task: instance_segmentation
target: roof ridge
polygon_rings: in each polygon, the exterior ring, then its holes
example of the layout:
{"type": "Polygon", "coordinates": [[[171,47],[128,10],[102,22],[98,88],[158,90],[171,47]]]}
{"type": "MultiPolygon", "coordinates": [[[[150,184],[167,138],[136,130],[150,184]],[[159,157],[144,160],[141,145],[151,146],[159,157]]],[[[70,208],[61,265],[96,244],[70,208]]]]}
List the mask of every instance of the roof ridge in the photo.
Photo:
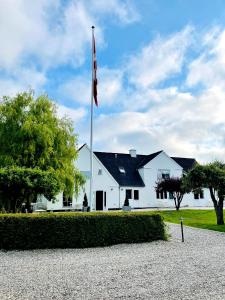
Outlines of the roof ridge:
{"type": "MultiPolygon", "coordinates": [[[[93,153],[108,154],[112,154],[116,155],[114,154],[121,155],[125,155],[130,156],[130,154],[129,153],[125,153],[111,152],[96,151],[93,151],[93,153]]],[[[149,156],[146,154],[135,154],[138,156],[149,156]]]]}
{"type": "MultiPolygon", "coordinates": [[[[127,155],[131,155],[128,153],[114,152],[99,151],[94,151],[92,152],[97,153],[112,154],[118,154],[127,155]]],[[[163,152],[163,150],[159,150],[161,151],[157,151],[153,153],[147,154],[136,154],[139,155],[144,156],[148,156],[160,153],[161,152],[163,152]]]]}
{"type": "MultiPolygon", "coordinates": [[[[163,150],[162,150],[155,152],[145,156],[147,156],[147,157],[151,156],[155,156],[153,158],[157,156],[159,154],[163,152],[163,150]]],[[[146,157],[137,165],[137,169],[141,166],[143,165],[141,164],[145,161],[146,157]]],[[[148,160],[145,164],[149,162],[148,160]]]]}
{"type": "Polygon", "coordinates": [[[188,159],[197,160],[195,158],[191,157],[185,157],[175,156],[171,156],[171,158],[177,158],[184,159],[188,159]]]}
{"type": "Polygon", "coordinates": [[[86,143],[83,144],[83,145],[78,148],[78,152],[79,151],[86,145],[88,144],[86,143]]]}

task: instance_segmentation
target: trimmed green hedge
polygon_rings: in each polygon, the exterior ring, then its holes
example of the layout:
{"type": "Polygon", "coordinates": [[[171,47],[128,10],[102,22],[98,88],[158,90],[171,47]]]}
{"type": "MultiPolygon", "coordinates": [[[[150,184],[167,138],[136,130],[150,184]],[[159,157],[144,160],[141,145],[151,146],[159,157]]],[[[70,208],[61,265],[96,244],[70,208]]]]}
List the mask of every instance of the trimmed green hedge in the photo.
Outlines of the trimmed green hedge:
{"type": "Polygon", "coordinates": [[[24,214],[4,214],[0,215],[0,249],[27,249],[50,248],[79,248],[105,246],[122,243],[131,243],[148,242],[161,239],[166,239],[165,227],[161,216],[156,214],[136,213],[70,213],[65,213],[24,214]]]}

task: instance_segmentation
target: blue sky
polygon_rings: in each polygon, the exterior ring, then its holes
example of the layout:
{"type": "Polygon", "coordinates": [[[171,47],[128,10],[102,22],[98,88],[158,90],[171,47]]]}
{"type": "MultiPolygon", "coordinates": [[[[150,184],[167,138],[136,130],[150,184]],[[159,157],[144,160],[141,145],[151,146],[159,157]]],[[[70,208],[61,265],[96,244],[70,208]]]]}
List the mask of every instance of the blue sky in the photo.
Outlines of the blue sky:
{"type": "Polygon", "coordinates": [[[196,158],[201,161],[207,161],[215,159],[224,159],[225,149],[225,2],[221,0],[208,1],[198,0],[84,0],[36,0],[32,1],[20,0],[15,1],[1,0],[0,5],[0,36],[1,40],[0,57],[0,95],[12,95],[30,88],[34,89],[37,95],[45,92],[57,103],[59,116],[67,115],[74,120],[75,130],[79,135],[79,145],[89,140],[91,58],[91,25],[95,25],[96,43],[97,47],[99,108],[95,110],[94,135],[94,146],[96,150],[126,152],[131,148],[136,148],[138,153],[149,153],[163,149],[169,154],[196,158]]]}

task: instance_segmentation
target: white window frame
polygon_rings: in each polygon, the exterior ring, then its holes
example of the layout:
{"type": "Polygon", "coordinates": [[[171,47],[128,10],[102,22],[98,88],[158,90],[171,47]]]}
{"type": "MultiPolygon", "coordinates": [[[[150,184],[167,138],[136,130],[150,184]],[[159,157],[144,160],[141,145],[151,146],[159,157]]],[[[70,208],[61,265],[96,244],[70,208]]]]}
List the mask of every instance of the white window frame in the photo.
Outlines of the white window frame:
{"type": "Polygon", "coordinates": [[[126,188],[125,191],[125,198],[126,196],[127,191],[126,193],[127,190],[131,191],[131,198],[127,198],[129,199],[133,199],[133,190],[129,188],[126,188]]]}
{"type": "Polygon", "coordinates": [[[168,169],[158,169],[157,178],[159,180],[160,180],[164,177],[161,175],[167,175],[168,173],[170,179],[170,170],[168,169]]]}

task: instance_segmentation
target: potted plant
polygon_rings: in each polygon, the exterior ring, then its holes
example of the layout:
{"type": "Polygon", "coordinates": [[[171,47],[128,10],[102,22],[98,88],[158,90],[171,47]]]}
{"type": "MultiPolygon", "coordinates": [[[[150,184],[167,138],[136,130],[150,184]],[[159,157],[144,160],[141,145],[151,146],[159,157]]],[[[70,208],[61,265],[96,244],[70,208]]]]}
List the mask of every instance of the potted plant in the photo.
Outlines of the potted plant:
{"type": "Polygon", "coordinates": [[[83,206],[82,211],[85,212],[86,212],[90,211],[90,207],[88,205],[88,201],[86,193],[84,195],[83,206]]]}
{"type": "Polygon", "coordinates": [[[123,211],[131,211],[131,206],[129,204],[129,200],[127,196],[126,196],[123,207],[122,208],[123,211]]]}

